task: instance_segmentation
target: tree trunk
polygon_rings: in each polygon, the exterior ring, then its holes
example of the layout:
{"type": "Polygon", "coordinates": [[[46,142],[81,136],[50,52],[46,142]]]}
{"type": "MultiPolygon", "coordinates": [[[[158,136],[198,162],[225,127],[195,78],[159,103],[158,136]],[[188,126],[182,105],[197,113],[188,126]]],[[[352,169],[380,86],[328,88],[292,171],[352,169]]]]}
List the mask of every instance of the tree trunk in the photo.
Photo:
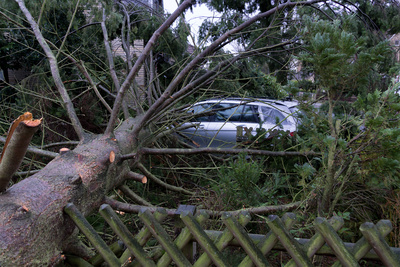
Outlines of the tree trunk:
{"type": "Polygon", "coordinates": [[[74,149],[57,157],[38,173],[12,186],[4,193],[0,197],[0,266],[39,266],[54,265],[60,259],[62,253],[78,249],[74,246],[78,242],[74,235],[75,226],[62,210],[68,202],[74,203],[84,215],[88,215],[100,206],[107,192],[124,181],[124,177],[129,170],[128,161],[121,162],[117,160],[119,156],[128,152],[132,152],[133,137],[128,134],[128,130],[133,124],[133,120],[129,120],[122,125],[113,137],[99,136],[88,136],[74,149]],[[111,151],[116,152],[116,160],[111,163],[109,157],[111,151]]]}

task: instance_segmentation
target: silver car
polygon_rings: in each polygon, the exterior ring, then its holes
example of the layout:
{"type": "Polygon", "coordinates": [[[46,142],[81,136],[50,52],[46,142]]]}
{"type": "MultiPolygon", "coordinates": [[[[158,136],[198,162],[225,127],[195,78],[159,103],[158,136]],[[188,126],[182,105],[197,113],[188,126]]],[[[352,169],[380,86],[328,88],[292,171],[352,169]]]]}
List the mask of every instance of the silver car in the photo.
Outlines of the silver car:
{"type": "MultiPolygon", "coordinates": [[[[266,130],[266,138],[274,130],[283,130],[292,133],[296,131],[296,121],[292,114],[293,113],[285,103],[284,101],[278,101],[263,99],[226,99],[214,99],[198,102],[187,110],[194,115],[194,119],[190,122],[184,123],[179,134],[197,146],[202,147],[234,147],[240,141],[246,140],[246,136],[252,135],[256,136],[256,129],[261,128],[266,130]]],[[[291,107],[293,106],[293,102],[291,102],[291,107]]]]}

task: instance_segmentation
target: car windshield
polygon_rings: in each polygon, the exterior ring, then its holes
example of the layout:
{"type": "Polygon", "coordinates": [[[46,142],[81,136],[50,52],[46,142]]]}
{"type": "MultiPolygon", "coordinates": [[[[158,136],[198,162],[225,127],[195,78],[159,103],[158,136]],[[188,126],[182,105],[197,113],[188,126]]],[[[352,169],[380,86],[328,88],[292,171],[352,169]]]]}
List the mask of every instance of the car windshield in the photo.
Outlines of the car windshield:
{"type": "Polygon", "coordinates": [[[193,107],[192,110],[194,114],[205,112],[213,110],[214,111],[210,116],[197,117],[195,121],[202,122],[223,122],[227,121],[236,122],[253,122],[258,123],[259,122],[257,111],[257,107],[252,105],[241,105],[230,103],[203,103],[205,104],[200,104],[193,107]]]}
{"type": "Polygon", "coordinates": [[[280,122],[281,122],[281,125],[290,125],[290,122],[284,118],[286,118],[286,116],[279,111],[273,108],[269,107],[262,106],[261,109],[262,112],[264,116],[264,122],[270,123],[272,124],[276,124],[280,122]]]}

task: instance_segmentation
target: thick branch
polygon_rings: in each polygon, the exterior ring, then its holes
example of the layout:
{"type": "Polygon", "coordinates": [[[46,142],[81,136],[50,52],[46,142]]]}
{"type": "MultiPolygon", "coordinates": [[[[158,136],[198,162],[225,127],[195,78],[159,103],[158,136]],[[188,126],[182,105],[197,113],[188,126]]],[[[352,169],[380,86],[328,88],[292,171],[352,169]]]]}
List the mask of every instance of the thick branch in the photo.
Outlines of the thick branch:
{"type": "Polygon", "coordinates": [[[3,150],[1,157],[0,168],[0,192],[4,191],[7,187],[12,177],[19,167],[26,153],[28,147],[33,135],[38,129],[41,123],[41,120],[32,120],[32,116],[29,112],[30,117],[25,118],[24,115],[28,113],[26,113],[20,117],[21,121],[16,120],[11,127],[5,144],[3,150]]]}
{"type": "Polygon", "coordinates": [[[38,25],[25,5],[24,0],[15,0],[18,4],[21,10],[27,19],[34,33],[37,40],[44,51],[47,57],[49,62],[52,75],[56,86],[61,96],[69,117],[71,121],[72,125],[80,140],[82,140],[84,136],[84,131],[82,126],[75,112],[74,107],[60,76],[57,60],[54,54],[45,40],[40,30],[38,25]]]}
{"type": "Polygon", "coordinates": [[[144,184],[147,183],[147,177],[145,175],[133,172],[129,172],[129,174],[128,172],[125,178],[130,180],[134,180],[140,182],[144,184]]]}
{"type": "MultiPolygon", "coordinates": [[[[37,148],[38,147],[28,146],[27,151],[27,152],[35,154],[39,156],[42,156],[48,158],[54,158],[59,155],[58,153],[45,150],[37,148]]],[[[1,136],[0,137],[0,142],[4,143],[6,142],[6,138],[1,136]]]]}

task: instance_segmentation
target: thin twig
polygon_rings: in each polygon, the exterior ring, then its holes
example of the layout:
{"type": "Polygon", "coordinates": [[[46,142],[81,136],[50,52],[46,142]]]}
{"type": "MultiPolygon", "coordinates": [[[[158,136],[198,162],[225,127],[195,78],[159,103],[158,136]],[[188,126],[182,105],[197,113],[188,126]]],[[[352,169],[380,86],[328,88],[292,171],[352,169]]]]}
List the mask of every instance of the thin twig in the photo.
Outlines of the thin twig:
{"type": "Polygon", "coordinates": [[[193,195],[194,193],[190,191],[183,188],[170,185],[162,181],[145,168],[140,162],[137,166],[140,171],[147,177],[153,181],[161,186],[165,187],[167,189],[172,191],[177,192],[183,193],[189,195],[193,195]]]}
{"type": "Polygon", "coordinates": [[[93,80],[86,69],[83,62],[81,60],[79,64],[72,56],[68,55],[67,56],[81,72],[85,77],[91,86],[94,91],[96,95],[102,103],[107,110],[111,113],[112,111],[111,107],[108,104],[102,96],[97,88],[97,87],[93,80]]]}
{"type": "Polygon", "coordinates": [[[137,203],[137,204],[150,207],[154,207],[155,206],[145,200],[135,193],[126,185],[123,185],[119,187],[119,188],[125,196],[126,196],[137,203]]]}

